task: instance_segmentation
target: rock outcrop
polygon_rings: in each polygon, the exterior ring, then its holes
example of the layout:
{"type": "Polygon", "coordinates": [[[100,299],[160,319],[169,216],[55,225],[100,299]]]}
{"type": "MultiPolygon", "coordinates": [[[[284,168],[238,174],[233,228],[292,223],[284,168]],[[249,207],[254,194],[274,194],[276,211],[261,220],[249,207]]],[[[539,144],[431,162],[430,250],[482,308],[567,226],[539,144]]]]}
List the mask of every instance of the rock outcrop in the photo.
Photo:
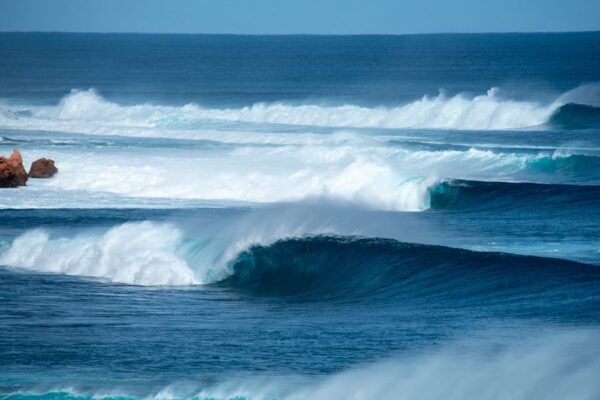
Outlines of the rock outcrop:
{"type": "Polygon", "coordinates": [[[0,156],[0,188],[12,188],[26,185],[28,178],[27,173],[23,166],[21,154],[15,147],[11,156],[7,158],[0,156]]]}
{"type": "Polygon", "coordinates": [[[44,158],[42,158],[33,162],[30,169],[28,174],[29,178],[49,178],[53,176],[58,170],[55,165],[53,160],[44,158]]]}

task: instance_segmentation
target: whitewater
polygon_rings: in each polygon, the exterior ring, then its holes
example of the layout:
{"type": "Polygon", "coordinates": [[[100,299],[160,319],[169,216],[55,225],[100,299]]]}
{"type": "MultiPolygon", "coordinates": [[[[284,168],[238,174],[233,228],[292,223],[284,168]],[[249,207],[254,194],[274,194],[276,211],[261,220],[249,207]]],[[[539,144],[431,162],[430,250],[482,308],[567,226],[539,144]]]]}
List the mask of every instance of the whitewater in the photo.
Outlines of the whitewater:
{"type": "Polygon", "coordinates": [[[600,103],[600,84],[589,84],[568,91],[547,104],[533,101],[517,100],[502,97],[498,88],[493,87],[484,94],[474,95],[458,94],[450,97],[442,93],[433,97],[428,96],[401,106],[368,108],[354,105],[333,105],[268,103],[259,103],[238,109],[228,108],[223,109],[207,108],[191,103],[178,107],[144,104],[124,106],[106,100],[94,89],[73,89],[54,106],[12,106],[5,101],[0,115],[3,126],[22,129],[60,131],[94,134],[118,134],[138,136],[209,139],[201,133],[197,136],[190,132],[190,128],[206,125],[241,122],[251,124],[261,124],[361,128],[402,128],[480,130],[494,130],[528,128],[542,129],[556,110],[568,103],[583,104],[598,107],[600,103]],[[162,128],[159,132],[155,128],[162,128]]]}
{"type": "Polygon", "coordinates": [[[578,183],[584,178],[590,183],[599,180],[598,149],[581,147],[565,138],[564,143],[542,146],[527,143],[511,148],[495,143],[481,143],[475,135],[469,141],[439,140],[422,131],[398,131],[382,128],[410,126],[451,129],[492,129],[525,127],[540,129],[565,99],[591,97],[599,87],[589,84],[566,93],[547,106],[524,102],[497,99],[496,90],[468,99],[461,95],[447,99],[442,95],[432,99],[426,98],[396,109],[367,109],[354,106],[327,107],[260,104],[237,110],[204,109],[191,104],[180,107],[141,105],[124,106],[104,100],[95,90],[75,91],[65,96],[56,106],[23,106],[4,111],[3,128],[11,130],[2,139],[5,146],[26,146],[32,148],[25,155],[26,162],[45,155],[61,160],[61,174],[49,182],[32,182],[31,197],[18,192],[2,200],[11,207],[52,206],[73,192],[72,206],[86,206],[79,200],[82,192],[92,194],[105,205],[165,206],[165,199],[267,203],[323,197],[355,202],[379,210],[420,211],[430,208],[429,190],[442,179],[509,180],[537,182],[578,183]],[[38,201],[37,185],[51,198],[38,201]],[[461,122],[447,120],[445,112],[460,117],[461,122]],[[370,126],[376,130],[357,130],[349,126],[370,126]],[[52,189],[60,189],[58,200],[52,201],[52,189]],[[550,176],[558,169],[568,172],[559,177],[550,176]],[[423,117],[425,124],[406,119],[423,117]],[[22,135],[21,130],[38,133],[22,135]],[[113,200],[106,199],[106,194],[113,194],[113,200]]]}

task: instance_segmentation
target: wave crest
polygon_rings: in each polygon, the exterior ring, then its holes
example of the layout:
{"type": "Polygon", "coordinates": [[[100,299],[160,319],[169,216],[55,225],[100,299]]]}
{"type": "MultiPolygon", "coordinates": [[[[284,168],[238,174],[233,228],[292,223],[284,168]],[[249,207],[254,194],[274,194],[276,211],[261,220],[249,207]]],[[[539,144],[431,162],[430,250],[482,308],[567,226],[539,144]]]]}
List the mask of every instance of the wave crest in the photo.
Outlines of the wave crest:
{"type": "Polygon", "coordinates": [[[449,97],[442,93],[434,97],[425,96],[418,100],[396,107],[364,107],[353,105],[323,105],[311,104],[297,105],[282,103],[260,103],[240,108],[207,108],[192,103],[179,107],[142,104],[130,106],[120,105],[106,100],[93,89],[85,90],[74,90],[53,107],[30,107],[30,117],[15,118],[15,112],[2,120],[3,124],[14,128],[37,129],[59,129],[71,132],[142,135],[152,134],[148,130],[134,131],[125,128],[155,128],[163,130],[152,135],[171,135],[169,129],[213,127],[214,121],[237,122],[256,124],[271,124],[366,128],[400,128],[482,130],[516,129],[540,126],[547,121],[560,104],[543,105],[535,102],[505,99],[500,96],[498,88],[492,88],[485,94],[470,97],[464,94],[449,97]],[[84,123],[93,121],[98,125],[92,128],[84,123]],[[114,130],[120,127],[126,130],[114,130]]]}
{"type": "Polygon", "coordinates": [[[75,237],[67,237],[51,239],[49,233],[38,229],[27,232],[15,239],[10,247],[0,255],[0,264],[15,267],[43,272],[99,278],[118,283],[142,285],[190,285],[198,282],[192,271],[183,260],[176,255],[175,247],[181,240],[181,232],[173,226],[165,224],[159,224],[146,221],[139,223],[127,223],[113,228],[102,234],[82,234],[75,237]]]}

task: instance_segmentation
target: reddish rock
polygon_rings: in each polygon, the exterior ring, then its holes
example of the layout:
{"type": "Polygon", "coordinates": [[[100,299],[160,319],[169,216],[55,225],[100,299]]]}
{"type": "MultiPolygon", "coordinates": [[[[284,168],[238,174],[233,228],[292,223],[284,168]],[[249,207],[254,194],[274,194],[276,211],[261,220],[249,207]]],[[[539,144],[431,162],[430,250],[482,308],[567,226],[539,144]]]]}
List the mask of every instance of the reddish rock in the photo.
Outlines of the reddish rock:
{"type": "Polygon", "coordinates": [[[0,156],[0,188],[12,188],[26,185],[28,177],[22,163],[22,158],[18,150],[15,148],[9,158],[7,158],[0,156]]]}
{"type": "Polygon", "coordinates": [[[59,170],[55,166],[53,160],[44,158],[42,158],[33,162],[30,169],[29,174],[28,174],[30,178],[49,178],[53,176],[59,170]]]}
{"type": "Polygon", "coordinates": [[[13,148],[13,151],[11,155],[8,159],[8,161],[14,164],[21,165],[22,165],[23,161],[20,153],[17,148],[13,148]]]}

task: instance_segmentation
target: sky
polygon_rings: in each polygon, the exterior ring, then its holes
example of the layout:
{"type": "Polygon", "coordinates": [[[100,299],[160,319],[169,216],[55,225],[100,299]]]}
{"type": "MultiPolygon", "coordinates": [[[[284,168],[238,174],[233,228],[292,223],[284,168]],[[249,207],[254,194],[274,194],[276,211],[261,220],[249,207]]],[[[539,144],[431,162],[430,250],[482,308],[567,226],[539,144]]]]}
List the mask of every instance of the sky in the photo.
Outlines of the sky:
{"type": "Polygon", "coordinates": [[[466,32],[531,32],[600,30],[600,0],[0,0],[0,31],[119,32],[172,33],[293,34],[396,34],[466,32]]]}

